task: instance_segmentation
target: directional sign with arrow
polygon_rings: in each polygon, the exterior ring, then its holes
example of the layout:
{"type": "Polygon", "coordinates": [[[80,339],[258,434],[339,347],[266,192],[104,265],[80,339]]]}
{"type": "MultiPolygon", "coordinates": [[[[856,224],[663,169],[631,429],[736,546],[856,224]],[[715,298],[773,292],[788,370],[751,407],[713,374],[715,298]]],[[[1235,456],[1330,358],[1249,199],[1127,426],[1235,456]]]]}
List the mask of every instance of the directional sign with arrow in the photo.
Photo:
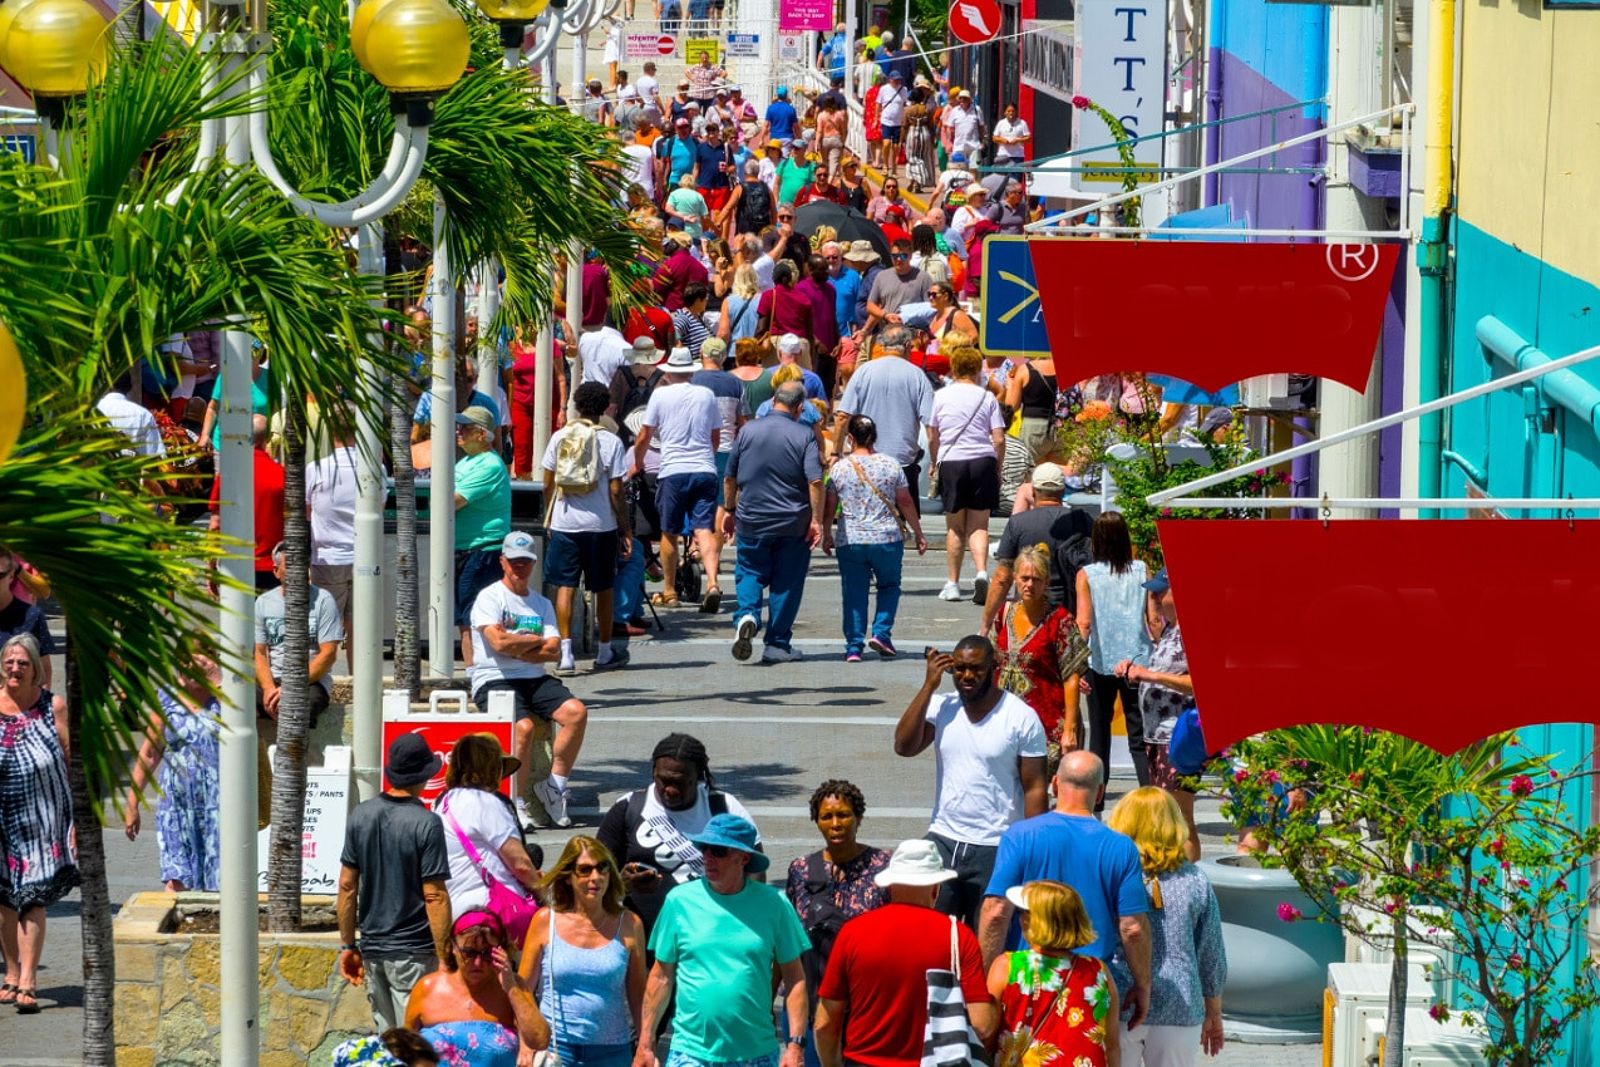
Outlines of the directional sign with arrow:
{"type": "Polygon", "coordinates": [[[1048,354],[1050,347],[1027,237],[994,235],[984,241],[983,315],[980,324],[980,347],[987,353],[1012,357],[1036,357],[1048,354]]]}

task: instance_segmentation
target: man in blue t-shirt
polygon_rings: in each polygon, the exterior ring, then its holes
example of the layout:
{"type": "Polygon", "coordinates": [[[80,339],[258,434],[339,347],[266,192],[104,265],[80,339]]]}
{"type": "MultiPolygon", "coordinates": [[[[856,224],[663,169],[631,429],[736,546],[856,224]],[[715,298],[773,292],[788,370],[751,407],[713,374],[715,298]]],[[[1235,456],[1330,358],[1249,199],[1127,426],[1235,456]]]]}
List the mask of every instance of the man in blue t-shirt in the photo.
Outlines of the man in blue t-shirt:
{"type": "Polygon", "coordinates": [[[697,163],[698,143],[692,134],[690,120],[680,116],[674,122],[674,136],[660,138],[655,145],[657,176],[656,188],[662,199],[673,190],[677,189],[681,178],[692,171],[697,163]]]}
{"type": "Polygon", "coordinates": [[[1148,1010],[1151,978],[1151,929],[1148,915],[1150,904],[1137,847],[1131,839],[1096,820],[1094,810],[1104,789],[1105,765],[1093,752],[1081,750],[1064,755],[1055,777],[1057,800],[1055,810],[1013,824],[1003,833],[982,908],[978,932],[986,966],[1018,938],[1012,922],[1014,910],[1006,891],[1037,880],[1054,880],[1070,886],[1079,894],[1097,938],[1081,948],[1081,953],[1108,961],[1119,944],[1135,981],[1133,988],[1122,995],[1134,1010],[1128,1028],[1139,1025],[1148,1010]]]}
{"type": "Polygon", "coordinates": [[[775,92],[775,98],[766,111],[764,118],[764,129],[758,140],[764,142],[770,139],[779,140],[786,149],[794,137],[799,118],[797,111],[788,101],[788,86],[780,85],[775,92]]]}

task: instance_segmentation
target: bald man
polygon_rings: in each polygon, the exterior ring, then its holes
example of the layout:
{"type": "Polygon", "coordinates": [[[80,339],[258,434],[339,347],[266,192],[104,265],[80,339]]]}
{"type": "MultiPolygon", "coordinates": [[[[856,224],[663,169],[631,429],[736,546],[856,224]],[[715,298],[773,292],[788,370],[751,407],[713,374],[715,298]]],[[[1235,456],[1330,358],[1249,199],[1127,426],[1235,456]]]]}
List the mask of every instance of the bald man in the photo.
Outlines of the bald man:
{"type": "Polygon", "coordinates": [[[1082,953],[1108,961],[1120,942],[1135,983],[1125,996],[1132,1009],[1129,1028],[1137,1027],[1148,1011],[1151,979],[1151,934],[1148,912],[1150,906],[1137,847],[1132,840],[1097,821],[1093,811],[1105,788],[1105,766],[1096,754],[1081,750],[1065,754],[1055,776],[1056,809],[1011,825],[1002,837],[981,912],[978,932],[986,967],[1004,948],[1012,929],[1013,907],[1005,896],[1007,889],[1037,880],[1054,880],[1071,886],[1080,896],[1098,938],[1081,949],[1082,953]]]}

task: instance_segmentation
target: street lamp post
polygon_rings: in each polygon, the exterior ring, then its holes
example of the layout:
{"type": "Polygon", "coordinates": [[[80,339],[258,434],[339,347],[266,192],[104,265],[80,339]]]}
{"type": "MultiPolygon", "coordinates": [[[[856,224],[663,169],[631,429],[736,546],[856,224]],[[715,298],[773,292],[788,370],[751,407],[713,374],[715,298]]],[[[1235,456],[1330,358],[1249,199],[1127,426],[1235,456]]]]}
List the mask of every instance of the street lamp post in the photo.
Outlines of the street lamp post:
{"type": "MultiPolygon", "coordinates": [[[[267,113],[257,109],[204,121],[195,170],[212,163],[218,150],[234,169],[253,164],[300,211],[332,227],[359,228],[376,221],[402,199],[421,172],[433,99],[459,79],[469,55],[466,28],[443,0],[373,0],[351,34],[361,64],[394,94],[395,131],[391,152],[377,180],[360,195],[338,204],[319,204],[300,197],[279,172],[268,147],[267,113]]],[[[220,786],[221,1062],[248,1067],[259,1060],[259,1010],[256,834],[258,789],[254,691],[249,652],[253,639],[253,562],[247,549],[222,560],[221,630],[227,658],[222,687],[222,732],[219,744],[220,786]]],[[[84,0],[12,0],[0,18],[0,61],[35,97],[50,158],[58,157],[68,98],[86,93],[91,74],[105,64],[104,21],[84,0]]],[[[229,493],[218,508],[222,535],[243,546],[254,541],[253,467],[250,442],[251,338],[231,321],[222,332],[219,474],[229,493]]],[[[212,57],[205,84],[222,86],[225,99],[265,100],[264,55],[271,45],[264,0],[235,3],[212,0],[205,5],[201,48],[212,57]]]]}

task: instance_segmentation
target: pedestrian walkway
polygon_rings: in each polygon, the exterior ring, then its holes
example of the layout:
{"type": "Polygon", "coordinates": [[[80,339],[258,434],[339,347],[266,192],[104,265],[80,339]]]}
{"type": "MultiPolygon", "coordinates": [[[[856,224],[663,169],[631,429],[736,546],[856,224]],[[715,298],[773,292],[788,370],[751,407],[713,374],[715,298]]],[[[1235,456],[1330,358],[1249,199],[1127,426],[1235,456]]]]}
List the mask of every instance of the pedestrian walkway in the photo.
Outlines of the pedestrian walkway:
{"type": "MultiPolygon", "coordinates": [[[[717,783],[751,808],[779,879],[790,861],[822,846],[806,808],[811,792],[824,779],[843,776],[862,786],[868,804],[861,837],[883,846],[924,833],[933,795],[933,756],[905,760],[892,754],[892,727],[923,679],[922,649],[929,644],[946,650],[978,624],[977,606],[937,599],[944,569],[942,518],[930,514],[924,523],[931,547],[926,557],[908,553],[900,615],[893,637],[902,654],[891,661],[843,662],[837,561],[815,553],[794,641],[807,658],[792,664],[735,663],[730,654],[732,606],[713,618],[685,608],[662,612],[667,634],[633,641],[633,662],[625,669],[594,674],[585,658],[568,685],[591,707],[588,734],[573,780],[575,825],[570,830],[540,830],[531,836],[553,857],[572,833],[592,833],[603,810],[616,798],[647,783],[649,750],[666,733],[682,729],[705,741],[717,783]]],[[[50,1067],[80,1063],[81,1010],[78,899],[77,893],[52,908],[39,989],[47,1011],[31,1018],[0,1013],[0,1067],[50,1067]]],[[[160,888],[154,833],[130,843],[118,828],[104,832],[112,899],[120,902],[136,891],[160,888]]],[[[1311,1067],[1320,1062],[1319,1046],[1230,1046],[1214,1063],[1230,1067],[1311,1067]]],[[[1201,801],[1198,816],[1205,853],[1218,855],[1232,848],[1215,802],[1201,801]]],[[[1134,785],[1124,741],[1113,744],[1112,799],[1134,785]]],[[[970,594],[971,564],[967,564],[963,589],[970,594]]]]}

